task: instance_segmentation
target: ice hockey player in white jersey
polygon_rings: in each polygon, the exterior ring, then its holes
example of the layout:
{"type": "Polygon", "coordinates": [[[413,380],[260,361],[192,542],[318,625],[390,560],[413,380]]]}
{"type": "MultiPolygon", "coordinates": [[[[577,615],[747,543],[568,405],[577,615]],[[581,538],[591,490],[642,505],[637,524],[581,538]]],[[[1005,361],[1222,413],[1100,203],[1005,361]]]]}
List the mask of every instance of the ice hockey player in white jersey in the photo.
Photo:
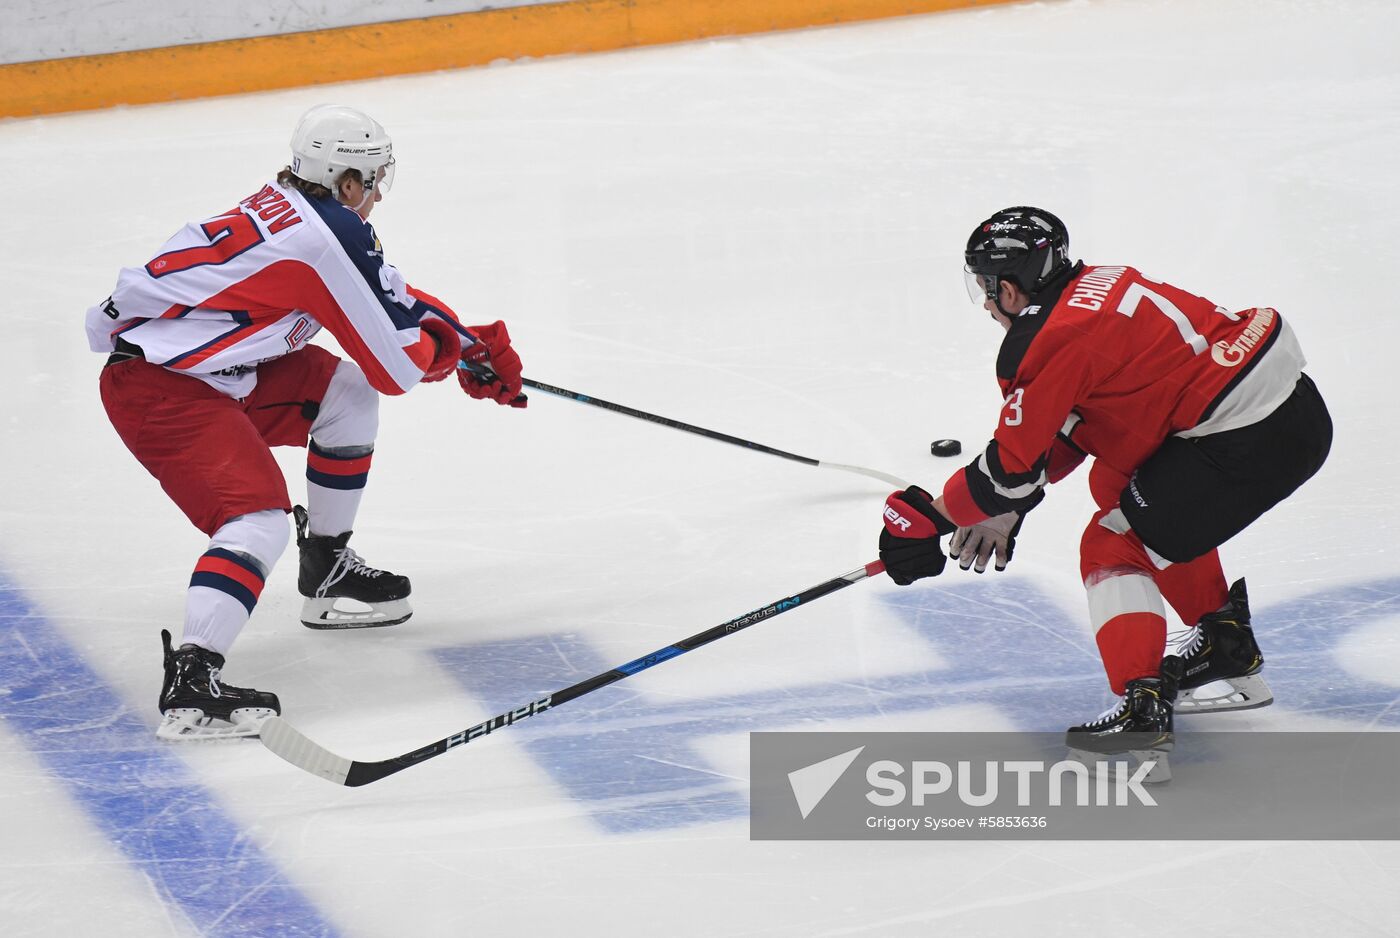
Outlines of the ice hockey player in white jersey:
{"type": "Polygon", "coordinates": [[[165,677],[160,697],[161,738],[254,736],[262,719],[281,710],[277,695],[222,682],[224,659],[251,614],[266,578],[289,542],[290,494],[269,447],[306,446],[307,508],[295,507],[304,626],[320,629],[389,626],[411,616],[409,579],[370,566],[347,544],[372,463],[380,394],[403,394],[422,381],[441,381],[454,373],[468,395],[523,408],[521,365],[504,323],[466,327],[444,303],[413,287],[386,260],[368,216],[392,184],[395,168],[391,139],[379,123],[349,106],[321,105],[305,113],[294,130],[290,164],[231,210],[184,227],[142,266],[122,269],[112,295],[86,313],[90,348],[109,354],[99,382],[103,405],[120,438],[193,524],[211,538],[188,584],[181,646],[163,629],[165,677]],[[309,342],[324,326],[351,358],[349,362],[309,342]]]}

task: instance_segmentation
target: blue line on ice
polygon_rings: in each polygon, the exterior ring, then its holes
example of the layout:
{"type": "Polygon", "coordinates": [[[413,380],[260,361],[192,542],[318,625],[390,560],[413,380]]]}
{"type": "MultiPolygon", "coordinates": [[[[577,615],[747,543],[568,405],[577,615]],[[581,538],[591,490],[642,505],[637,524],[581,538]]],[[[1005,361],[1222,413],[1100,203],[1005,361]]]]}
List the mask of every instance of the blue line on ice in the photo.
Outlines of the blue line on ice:
{"type": "MultiPolygon", "coordinates": [[[[170,749],[155,738],[153,726],[133,712],[12,584],[0,576],[0,715],[92,821],[150,883],[158,896],[186,916],[199,934],[224,938],[329,938],[338,932],[265,855],[170,749]]],[[[159,647],[155,635],[149,635],[149,662],[158,675],[159,647]]],[[[157,687],[153,685],[149,702],[153,714],[157,687]]]]}
{"type": "MultiPolygon", "coordinates": [[[[881,598],[949,663],[945,669],[774,689],[767,692],[668,703],[639,697],[629,682],[603,689],[515,730],[526,751],[610,833],[653,831],[747,816],[745,786],[716,776],[692,743],[715,733],[791,728],[808,724],[816,731],[834,721],[971,704],[994,705],[1020,730],[1057,731],[1095,715],[1109,700],[1106,682],[1087,627],[1028,579],[991,576],[954,584],[943,582],[887,594],[881,598]]],[[[1278,707],[1356,722],[1356,729],[1400,726],[1400,690],[1351,675],[1339,665],[1334,651],[1349,632],[1381,617],[1400,617],[1400,577],[1346,584],[1314,592],[1271,607],[1255,601],[1253,615],[1278,707]]],[[[548,635],[443,649],[435,654],[448,670],[494,713],[616,666],[581,636],[548,635]]],[[[1183,717],[1181,730],[1194,726],[1232,716],[1183,717]]]]}

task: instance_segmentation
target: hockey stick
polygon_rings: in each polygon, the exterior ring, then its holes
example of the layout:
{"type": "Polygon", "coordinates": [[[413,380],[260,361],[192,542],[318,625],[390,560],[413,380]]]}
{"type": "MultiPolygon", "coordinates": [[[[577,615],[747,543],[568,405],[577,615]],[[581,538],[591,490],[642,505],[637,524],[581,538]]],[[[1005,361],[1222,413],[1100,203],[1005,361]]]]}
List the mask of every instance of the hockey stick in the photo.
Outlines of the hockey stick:
{"type": "Polygon", "coordinates": [[[635,409],[527,378],[521,380],[525,386],[548,393],[683,431],[696,434],[745,448],[809,465],[856,473],[882,481],[901,489],[908,488],[909,483],[895,476],[865,467],[829,462],[795,454],[737,437],[635,409]]]}
{"type": "Polygon", "coordinates": [[[850,572],[711,628],[649,654],[463,730],[453,735],[397,757],[375,762],[360,762],[337,755],[314,742],[280,717],[270,717],[261,724],[260,735],[265,747],[292,765],[337,784],[352,787],[365,785],[438,756],[454,748],[589,693],[798,606],[806,604],[866,578],[884,572],[884,563],[877,560],[850,572]]]}
{"type": "MultiPolygon", "coordinates": [[[[856,473],[882,481],[902,490],[909,487],[909,483],[895,476],[865,467],[829,462],[795,454],[723,433],[643,411],[528,378],[521,378],[524,386],[554,395],[712,439],[809,465],[856,473]]],[[[487,381],[497,380],[488,367],[460,362],[459,367],[477,374],[487,381]]]]}

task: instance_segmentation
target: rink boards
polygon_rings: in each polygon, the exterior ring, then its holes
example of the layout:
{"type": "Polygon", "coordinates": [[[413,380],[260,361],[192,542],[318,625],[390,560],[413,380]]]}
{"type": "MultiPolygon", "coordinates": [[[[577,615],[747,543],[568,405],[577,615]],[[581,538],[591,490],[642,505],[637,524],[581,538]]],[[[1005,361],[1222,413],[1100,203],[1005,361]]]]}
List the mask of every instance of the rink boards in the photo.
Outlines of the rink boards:
{"type": "MultiPolygon", "coordinates": [[[[716,37],[820,26],[1012,2],[1016,0],[638,0],[574,0],[567,2],[519,4],[458,13],[268,35],[0,64],[0,118],[222,95],[483,65],[503,60],[595,52],[716,37]]],[[[122,15],[104,2],[100,15],[105,19],[122,15]]],[[[269,11],[261,21],[281,21],[281,14],[269,11]]],[[[78,3],[77,18],[88,18],[78,3]]]]}

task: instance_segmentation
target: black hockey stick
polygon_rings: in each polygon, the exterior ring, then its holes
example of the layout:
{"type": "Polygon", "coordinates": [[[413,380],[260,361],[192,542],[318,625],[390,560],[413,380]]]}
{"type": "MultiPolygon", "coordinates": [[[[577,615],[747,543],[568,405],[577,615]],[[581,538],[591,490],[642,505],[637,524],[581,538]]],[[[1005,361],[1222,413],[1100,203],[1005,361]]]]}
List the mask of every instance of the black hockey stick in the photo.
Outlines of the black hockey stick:
{"type": "MultiPolygon", "coordinates": [[[[909,483],[895,476],[864,467],[823,461],[795,454],[723,433],[643,411],[528,378],[521,378],[524,386],[554,395],[712,439],[808,465],[856,473],[885,482],[901,490],[909,487],[909,483]]],[[[461,362],[458,367],[479,374],[484,380],[492,381],[497,379],[488,367],[461,362]]]]}
{"type": "Polygon", "coordinates": [[[522,381],[525,386],[548,393],[683,431],[692,433],[752,450],[809,465],[851,472],[880,480],[901,489],[908,488],[908,483],[895,476],[864,467],[830,462],[795,454],[720,432],[711,430],[607,401],[577,392],[530,379],[525,377],[522,381]]]}
{"type": "Polygon", "coordinates": [[[355,761],[335,754],[311,740],[280,717],[270,717],[261,724],[260,733],[264,746],[292,765],[337,784],[353,787],[365,785],[438,756],[454,748],[589,693],[798,606],[806,604],[884,570],[883,562],[877,560],[850,572],[711,628],[654,652],[485,721],[423,747],[393,758],[374,762],[355,761]]]}

